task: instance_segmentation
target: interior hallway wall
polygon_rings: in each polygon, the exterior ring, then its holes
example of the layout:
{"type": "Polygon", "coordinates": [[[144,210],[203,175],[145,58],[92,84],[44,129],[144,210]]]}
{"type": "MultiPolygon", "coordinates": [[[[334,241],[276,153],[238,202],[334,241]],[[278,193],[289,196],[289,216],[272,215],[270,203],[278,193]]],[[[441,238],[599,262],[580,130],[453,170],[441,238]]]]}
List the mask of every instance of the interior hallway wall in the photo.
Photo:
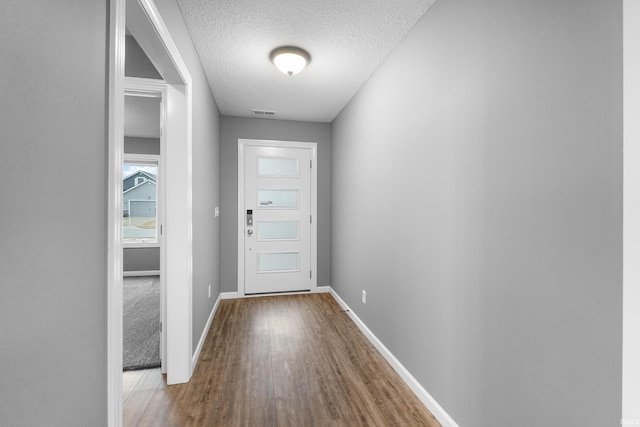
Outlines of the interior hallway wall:
{"type": "Polygon", "coordinates": [[[31,1],[3,0],[0,4],[0,187],[0,369],[0,426],[105,426],[107,417],[106,236],[107,215],[107,66],[108,2],[101,0],[37,0],[31,1]]]}
{"type": "Polygon", "coordinates": [[[220,116],[217,105],[209,86],[177,2],[173,0],[154,0],[169,31],[192,77],[193,90],[192,179],[193,189],[192,193],[193,223],[193,351],[196,348],[220,290],[220,219],[214,216],[215,207],[220,205],[220,116]],[[211,297],[208,296],[208,285],[211,285],[211,297]]]}
{"type": "Polygon", "coordinates": [[[141,47],[133,36],[127,35],[125,38],[125,76],[134,77],[156,79],[162,80],[162,77],[141,47]]]}
{"type": "Polygon", "coordinates": [[[596,427],[618,425],[621,411],[622,249],[622,19],[621,2],[574,0],[544,2],[529,0],[438,0],[332,124],[332,285],[364,322],[461,426],[496,427],[523,426],[569,426],[596,427]],[[360,303],[361,290],[367,289],[367,305],[360,303]]]}
{"type": "Polygon", "coordinates": [[[331,180],[331,125],[327,123],[304,122],[222,116],[221,125],[222,151],[222,208],[221,212],[222,224],[222,292],[234,292],[238,290],[237,276],[238,250],[237,237],[238,223],[237,219],[238,193],[238,139],[260,139],[316,142],[318,147],[318,263],[317,281],[318,286],[329,285],[331,273],[330,246],[330,237],[331,227],[330,210],[331,198],[330,194],[331,180]]]}
{"type": "Polygon", "coordinates": [[[123,249],[123,271],[126,273],[137,272],[160,271],[160,247],[131,247],[123,249]]]}

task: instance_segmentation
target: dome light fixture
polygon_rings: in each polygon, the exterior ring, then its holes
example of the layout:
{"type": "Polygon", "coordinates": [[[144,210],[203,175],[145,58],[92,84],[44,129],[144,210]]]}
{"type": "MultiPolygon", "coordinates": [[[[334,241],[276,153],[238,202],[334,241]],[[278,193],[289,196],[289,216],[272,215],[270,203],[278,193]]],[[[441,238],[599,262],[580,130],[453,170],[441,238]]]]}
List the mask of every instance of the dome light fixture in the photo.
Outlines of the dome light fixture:
{"type": "Polygon", "coordinates": [[[279,47],[273,50],[270,55],[270,59],[279,70],[288,75],[291,76],[300,72],[310,63],[311,58],[308,52],[300,48],[291,46],[282,46],[284,47],[279,47]]]}

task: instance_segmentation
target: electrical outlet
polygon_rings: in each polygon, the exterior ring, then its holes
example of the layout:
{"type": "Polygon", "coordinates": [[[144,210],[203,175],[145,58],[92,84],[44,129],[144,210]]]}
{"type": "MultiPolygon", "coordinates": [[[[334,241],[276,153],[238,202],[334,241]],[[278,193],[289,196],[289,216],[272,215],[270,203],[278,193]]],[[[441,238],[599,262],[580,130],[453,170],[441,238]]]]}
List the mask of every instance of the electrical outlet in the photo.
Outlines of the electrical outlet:
{"type": "Polygon", "coordinates": [[[362,290],[362,303],[366,305],[366,291],[364,290],[362,290]]]}
{"type": "Polygon", "coordinates": [[[208,298],[211,298],[211,284],[209,284],[208,287],[208,298]]]}

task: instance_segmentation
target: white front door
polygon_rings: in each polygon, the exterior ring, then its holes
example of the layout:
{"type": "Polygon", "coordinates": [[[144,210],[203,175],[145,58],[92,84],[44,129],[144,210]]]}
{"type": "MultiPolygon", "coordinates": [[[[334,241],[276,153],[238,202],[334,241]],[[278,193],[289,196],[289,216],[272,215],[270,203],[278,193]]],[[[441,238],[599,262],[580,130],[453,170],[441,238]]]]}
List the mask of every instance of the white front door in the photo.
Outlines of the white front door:
{"type": "Polygon", "coordinates": [[[256,146],[246,145],[244,153],[244,190],[243,223],[239,225],[243,229],[244,249],[244,294],[301,291],[309,291],[312,287],[312,240],[312,188],[311,169],[312,149],[270,146],[256,146]]]}

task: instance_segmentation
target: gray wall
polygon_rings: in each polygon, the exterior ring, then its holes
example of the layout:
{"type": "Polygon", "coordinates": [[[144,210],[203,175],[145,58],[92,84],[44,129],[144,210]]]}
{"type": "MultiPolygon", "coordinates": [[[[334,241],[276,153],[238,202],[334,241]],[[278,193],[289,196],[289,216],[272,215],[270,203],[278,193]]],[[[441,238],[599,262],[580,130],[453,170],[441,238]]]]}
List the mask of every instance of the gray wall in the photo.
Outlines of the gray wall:
{"type": "Polygon", "coordinates": [[[221,122],[222,156],[222,182],[223,180],[221,213],[222,223],[222,267],[221,276],[223,292],[237,292],[237,240],[238,142],[239,138],[318,142],[318,282],[319,286],[330,284],[331,270],[330,250],[331,214],[331,197],[330,193],[331,181],[331,125],[326,123],[304,122],[222,116],[221,122]]]}
{"type": "Polygon", "coordinates": [[[0,3],[0,167],[0,369],[0,426],[106,426],[106,341],[106,232],[107,194],[106,190],[107,44],[108,2],[101,0],[20,1],[4,0],[0,3]],[[77,194],[83,194],[82,203],[78,203],[77,194]],[[70,215],[69,206],[74,206],[74,215],[70,215]]]}
{"type": "Polygon", "coordinates": [[[193,80],[193,153],[193,272],[193,349],[195,350],[217,297],[220,292],[220,218],[215,218],[214,211],[216,206],[220,206],[220,117],[216,102],[213,97],[179,8],[175,0],[156,0],[156,4],[188,68],[193,80]],[[212,285],[211,298],[208,298],[208,284],[212,285]]]}
{"type": "Polygon", "coordinates": [[[369,327],[461,426],[497,427],[520,426],[566,426],[597,427],[618,425],[621,409],[622,196],[621,91],[621,2],[578,0],[540,2],[532,0],[440,0],[429,11],[332,124],[332,285],[369,327]],[[361,290],[367,289],[367,306],[360,303],[361,290]]]}
{"type": "Polygon", "coordinates": [[[127,35],[125,42],[125,75],[131,77],[136,77],[156,79],[162,79],[162,77],[148,57],[133,36],[127,35]]]}
{"type": "Polygon", "coordinates": [[[124,272],[149,271],[160,271],[160,247],[143,247],[141,248],[124,248],[123,267],[124,272]]]}
{"type": "Polygon", "coordinates": [[[160,138],[150,138],[136,137],[124,136],[124,152],[128,154],[143,154],[160,155],[160,138]]]}

